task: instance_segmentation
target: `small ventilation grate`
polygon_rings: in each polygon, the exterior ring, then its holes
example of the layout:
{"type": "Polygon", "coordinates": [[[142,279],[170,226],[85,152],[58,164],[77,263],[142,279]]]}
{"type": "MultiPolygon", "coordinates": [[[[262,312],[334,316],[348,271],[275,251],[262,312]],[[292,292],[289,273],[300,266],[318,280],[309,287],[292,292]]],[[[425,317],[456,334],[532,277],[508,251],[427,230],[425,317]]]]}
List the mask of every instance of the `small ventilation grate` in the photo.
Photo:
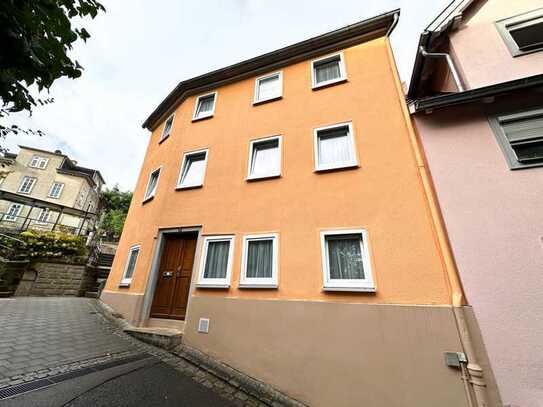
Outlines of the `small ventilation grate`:
{"type": "Polygon", "coordinates": [[[118,366],[152,357],[151,355],[144,353],[135,355],[120,359],[114,360],[88,367],[83,368],[42,379],[40,379],[16,385],[2,389],[0,389],[0,400],[16,396],[25,393],[43,388],[74,378],[80,377],[91,373],[108,369],[113,367],[118,366]]]}
{"type": "Polygon", "coordinates": [[[208,333],[209,331],[209,324],[210,320],[207,318],[200,318],[199,321],[198,328],[198,332],[203,333],[208,333]]]}

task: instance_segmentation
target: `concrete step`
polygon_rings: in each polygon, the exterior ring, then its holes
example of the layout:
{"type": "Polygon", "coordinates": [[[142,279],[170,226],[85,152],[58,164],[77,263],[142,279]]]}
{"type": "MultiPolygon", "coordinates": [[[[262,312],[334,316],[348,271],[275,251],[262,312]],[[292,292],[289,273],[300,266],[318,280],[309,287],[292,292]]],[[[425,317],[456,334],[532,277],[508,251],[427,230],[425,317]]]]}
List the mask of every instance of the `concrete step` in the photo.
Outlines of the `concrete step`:
{"type": "Polygon", "coordinates": [[[181,344],[183,335],[181,331],[176,329],[162,328],[143,328],[131,327],[123,329],[125,330],[123,331],[141,341],[169,350],[170,350],[181,344]]]}

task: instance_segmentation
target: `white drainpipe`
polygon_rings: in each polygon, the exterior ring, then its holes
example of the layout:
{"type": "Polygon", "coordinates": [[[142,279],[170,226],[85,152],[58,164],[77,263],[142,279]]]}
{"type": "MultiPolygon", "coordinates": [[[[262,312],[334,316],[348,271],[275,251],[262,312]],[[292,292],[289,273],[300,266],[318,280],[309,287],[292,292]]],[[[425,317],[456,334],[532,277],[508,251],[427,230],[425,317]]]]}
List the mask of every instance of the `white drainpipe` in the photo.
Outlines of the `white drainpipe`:
{"type": "Polygon", "coordinates": [[[463,92],[465,89],[462,83],[462,81],[458,71],[452,59],[448,53],[435,53],[427,52],[421,45],[420,50],[422,56],[430,58],[445,58],[459,92],[463,92]]]}

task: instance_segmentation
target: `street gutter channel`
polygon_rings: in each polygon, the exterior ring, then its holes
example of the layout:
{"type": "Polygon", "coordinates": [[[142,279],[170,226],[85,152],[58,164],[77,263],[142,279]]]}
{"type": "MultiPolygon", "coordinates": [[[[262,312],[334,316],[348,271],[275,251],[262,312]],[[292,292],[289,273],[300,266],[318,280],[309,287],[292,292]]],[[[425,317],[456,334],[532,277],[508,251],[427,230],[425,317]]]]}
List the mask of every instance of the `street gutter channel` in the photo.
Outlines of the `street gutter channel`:
{"type": "Polygon", "coordinates": [[[84,376],[91,373],[105,370],[114,367],[142,360],[147,359],[152,359],[154,356],[144,353],[95,365],[48,377],[0,389],[0,400],[6,399],[17,396],[21,394],[33,391],[54,385],[73,378],[84,376]]]}

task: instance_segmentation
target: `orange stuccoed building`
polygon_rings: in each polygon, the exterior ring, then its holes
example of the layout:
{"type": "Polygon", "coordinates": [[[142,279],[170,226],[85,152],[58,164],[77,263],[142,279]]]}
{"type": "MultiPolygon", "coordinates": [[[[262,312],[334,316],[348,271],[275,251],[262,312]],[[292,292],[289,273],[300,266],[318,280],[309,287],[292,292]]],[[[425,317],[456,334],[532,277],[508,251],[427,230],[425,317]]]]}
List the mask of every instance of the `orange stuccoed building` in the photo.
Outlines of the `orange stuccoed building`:
{"type": "Polygon", "coordinates": [[[394,11],[180,83],[143,123],[152,133],[113,267],[101,298],[134,326],[175,327],[184,331],[183,342],[303,403],[315,406],[468,406],[466,391],[478,391],[463,366],[463,356],[468,357],[482,388],[491,380],[477,326],[463,296],[417,138],[413,133],[388,38],[400,14],[394,11]]]}

